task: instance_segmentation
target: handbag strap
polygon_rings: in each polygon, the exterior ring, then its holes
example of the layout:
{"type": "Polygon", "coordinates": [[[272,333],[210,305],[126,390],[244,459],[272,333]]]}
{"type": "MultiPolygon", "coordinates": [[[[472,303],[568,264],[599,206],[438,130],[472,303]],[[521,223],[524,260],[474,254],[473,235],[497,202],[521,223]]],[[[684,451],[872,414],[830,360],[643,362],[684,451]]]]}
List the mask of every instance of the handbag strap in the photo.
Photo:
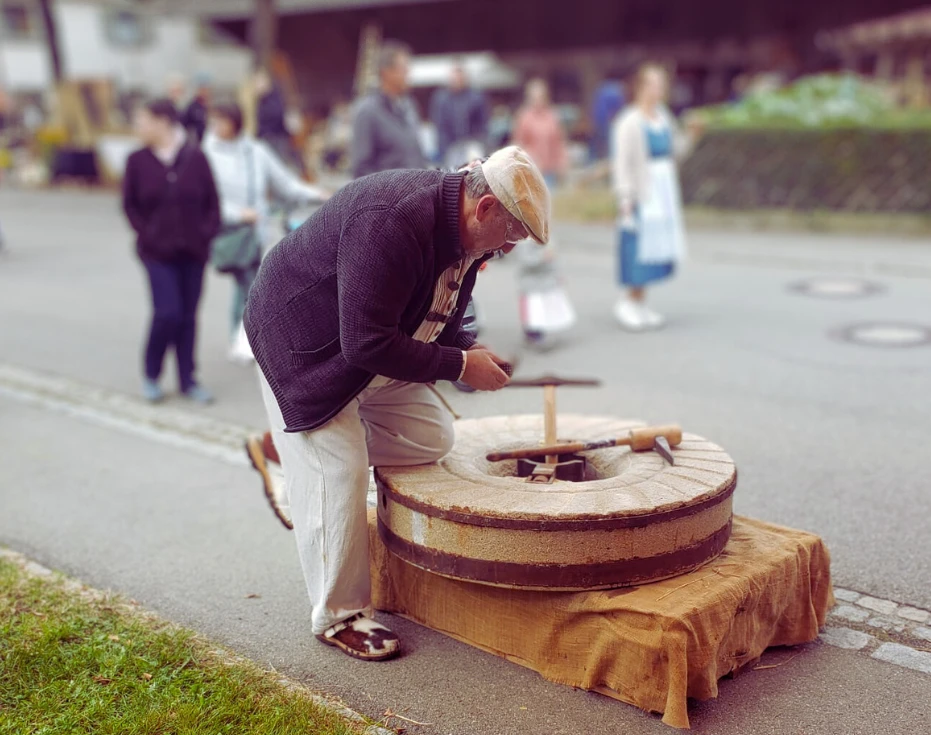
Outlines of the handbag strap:
{"type": "Polygon", "coordinates": [[[257,202],[255,174],[254,146],[253,141],[245,140],[245,149],[247,180],[247,200],[249,208],[255,209],[257,202]]]}

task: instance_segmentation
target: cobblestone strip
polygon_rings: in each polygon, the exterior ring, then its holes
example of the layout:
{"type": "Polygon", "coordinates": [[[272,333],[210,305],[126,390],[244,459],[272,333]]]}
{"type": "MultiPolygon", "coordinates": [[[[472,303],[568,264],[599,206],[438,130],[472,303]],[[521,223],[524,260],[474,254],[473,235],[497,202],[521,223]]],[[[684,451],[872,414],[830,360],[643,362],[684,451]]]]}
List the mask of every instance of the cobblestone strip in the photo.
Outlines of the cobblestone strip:
{"type": "MultiPolygon", "coordinates": [[[[0,363],[0,395],[100,426],[124,432],[241,467],[252,467],[244,449],[244,439],[259,429],[209,417],[197,412],[164,405],[152,405],[132,396],[91,386],[69,379],[0,363]]],[[[367,500],[369,507],[376,507],[375,477],[371,476],[367,500]]]]}
{"type": "Polygon", "coordinates": [[[196,412],[163,405],[152,405],[133,397],[110,390],[94,387],[66,378],[55,376],[0,363],[0,395],[75,417],[102,426],[130,433],[240,465],[248,464],[242,448],[245,437],[254,432],[254,428],[208,417],[196,412]]]}
{"type": "Polygon", "coordinates": [[[931,611],[879,598],[842,588],[835,588],[834,592],[838,603],[829,613],[826,626],[820,637],[823,642],[837,647],[864,652],[877,659],[931,675],[931,611]]]}

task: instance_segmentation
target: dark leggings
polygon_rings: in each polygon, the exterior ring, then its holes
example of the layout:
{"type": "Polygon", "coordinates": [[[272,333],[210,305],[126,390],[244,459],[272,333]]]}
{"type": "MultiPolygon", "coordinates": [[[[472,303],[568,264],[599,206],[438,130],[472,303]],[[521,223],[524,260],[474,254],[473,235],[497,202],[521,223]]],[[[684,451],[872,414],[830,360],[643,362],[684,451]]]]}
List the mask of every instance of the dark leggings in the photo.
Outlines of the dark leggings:
{"type": "Polygon", "coordinates": [[[161,374],[165,355],[169,348],[174,347],[177,359],[179,386],[183,393],[196,383],[194,353],[196,337],[196,314],[202,290],[204,263],[189,260],[170,262],[143,260],[149,279],[153,309],[153,314],[144,356],[145,375],[149,380],[157,381],[161,374]]]}

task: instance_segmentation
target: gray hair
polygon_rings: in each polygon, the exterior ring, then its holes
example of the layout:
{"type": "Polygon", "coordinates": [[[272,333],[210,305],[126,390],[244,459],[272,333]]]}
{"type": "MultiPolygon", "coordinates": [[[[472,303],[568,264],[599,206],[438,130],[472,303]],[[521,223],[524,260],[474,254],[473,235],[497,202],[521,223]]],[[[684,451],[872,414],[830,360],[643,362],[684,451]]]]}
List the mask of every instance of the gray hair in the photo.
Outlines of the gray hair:
{"type": "Polygon", "coordinates": [[[466,192],[469,197],[473,199],[479,199],[484,196],[489,195],[493,196],[496,200],[499,206],[509,233],[516,228],[522,228],[526,229],[517,217],[510,212],[506,208],[492,191],[483,172],[481,165],[476,165],[466,173],[464,185],[466,192]]]}
{"type": "Polygon", "coordinates": [[[478,199],[486,195],[493,195],[493,194],[480,165],[476,165],[467,172],[465,179],[465,184],[466,192],[470,198],[478,199]]]}
{"type": "Polygon", "coordinates": [[[392,40],[388,40],[383,42],[378,54],[378,68],[379,72],[393,68],[400,57],[405,56],[409,57],[413,54],[410,47],[402,42],[392,40]]]}

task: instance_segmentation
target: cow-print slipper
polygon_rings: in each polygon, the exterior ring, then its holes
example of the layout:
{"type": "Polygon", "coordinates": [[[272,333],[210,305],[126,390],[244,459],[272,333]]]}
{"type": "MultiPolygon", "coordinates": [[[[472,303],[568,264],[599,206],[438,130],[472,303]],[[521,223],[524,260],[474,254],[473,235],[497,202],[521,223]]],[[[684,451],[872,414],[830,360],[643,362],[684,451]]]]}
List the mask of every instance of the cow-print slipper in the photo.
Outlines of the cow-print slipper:
{"type": "Polygon", "coordinates": [[[360,613],[327,629],[324,633],[316,636],[324,644],[338,648],[348,655],[362,660],[375,661],[386,660],[399,654],[401,648],[398,636],[387,628],[374,620],[364,616],[360,613]]]}

